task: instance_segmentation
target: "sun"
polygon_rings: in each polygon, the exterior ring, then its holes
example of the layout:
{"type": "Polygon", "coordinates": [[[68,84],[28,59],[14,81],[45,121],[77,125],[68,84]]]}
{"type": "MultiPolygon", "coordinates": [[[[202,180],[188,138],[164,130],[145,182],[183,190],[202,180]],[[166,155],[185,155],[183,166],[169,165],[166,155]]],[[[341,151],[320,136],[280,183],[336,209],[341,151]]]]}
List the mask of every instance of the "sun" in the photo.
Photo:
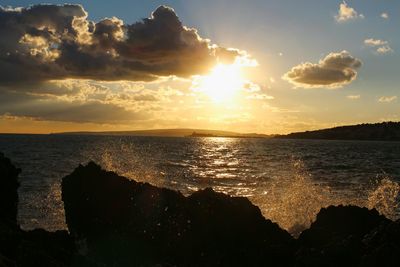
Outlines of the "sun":
{"type": "Polygon", "coordinates": [[[205,76],[201,76],[195,83],[196,90],[202,92],[207,96],[213,101],[219,103],[224,102],[231,101],[234,97],[243,87],[245,81],[241,73],[240,66],[235,64],[227,65],[221,64],[217,64],[212,70],[209,75],[205,76]]]}

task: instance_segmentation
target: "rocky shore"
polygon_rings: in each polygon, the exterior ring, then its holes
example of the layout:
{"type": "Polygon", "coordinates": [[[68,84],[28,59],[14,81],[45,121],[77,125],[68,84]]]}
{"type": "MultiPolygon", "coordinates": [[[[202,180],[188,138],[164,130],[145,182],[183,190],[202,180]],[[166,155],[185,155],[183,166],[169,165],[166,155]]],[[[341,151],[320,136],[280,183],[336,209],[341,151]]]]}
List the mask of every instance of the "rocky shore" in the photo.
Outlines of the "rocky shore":
{"type": "Polygon", "coordinates": [[[48,232],[44,230],[22,231],[16,221],[18,198],[18,177],[20,170],[14,167],[9,159],[0,154],[0,266],[400,266],[400,221],[393,222],[373,210],[352,206],[329,207],[320,211],[315,222],[296,239],[276,224],[263,217],[258,207],[254,206],[247,198],[227,196],[209,189],[201,190],[187,197],[176,191],[156,187],[146,183],[139,183],[105,170],[92,162],[84,166],[79,166],[69,175],[62,179],[62,198],[64,202],[68,231],[48,232]]]}

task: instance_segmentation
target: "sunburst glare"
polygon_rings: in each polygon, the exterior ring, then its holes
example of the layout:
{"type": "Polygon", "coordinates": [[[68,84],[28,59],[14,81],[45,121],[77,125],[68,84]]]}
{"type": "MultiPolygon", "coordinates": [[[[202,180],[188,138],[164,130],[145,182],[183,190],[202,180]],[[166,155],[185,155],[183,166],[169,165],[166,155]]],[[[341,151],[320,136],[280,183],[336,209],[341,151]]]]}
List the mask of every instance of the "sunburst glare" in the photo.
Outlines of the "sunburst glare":
{"type": "Polygon", "coordinates": [[[243,87],[245,83],[245,80],[241,72],[241,66],[237,64],[226,65],[222,64],[217,64],[212,70],[209,75],[205,76],[200,76],[196,78],[193,82],[193,88],[197,91],[205,94],[208,98],[217,103],[226,102],[232,101],[235,96],[243,87]]]}

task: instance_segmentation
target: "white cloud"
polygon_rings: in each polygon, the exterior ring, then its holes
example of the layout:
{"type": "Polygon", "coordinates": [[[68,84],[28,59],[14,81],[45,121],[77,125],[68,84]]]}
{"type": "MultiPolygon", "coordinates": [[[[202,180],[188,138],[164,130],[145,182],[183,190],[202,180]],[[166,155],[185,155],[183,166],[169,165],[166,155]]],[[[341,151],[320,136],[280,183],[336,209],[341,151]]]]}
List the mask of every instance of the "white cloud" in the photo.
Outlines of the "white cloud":
{"type": "Polygon", "coordinates": [[[356,19],[359,18],[364,18],[364,15],[362,14],[358,14],[358,12],[353,8],[348,6],[348,4],[344,1],[340,4],[338,13],[335,17],[336,21],[339,22],[343,22],[356,19]]]}
{"type": "Polygon", "coordinates": [[[391,52],[393,52],[393,49],[389,46],[388,42],[383,40],[370,38],[365,40],[364,39],[364,44],[371,47],[378,47],[375,51],[379,54],[385,54],[391,52]]]}
{"type": "Polygon", "coordinates": [[[274,98],[275,97],[265,94],[260,94],[254,93],[256,94],[253,94],[247,97],[247,99],[256,100],[273,100],[274,98]]]}
{"type": "Polygon", "coordinates": [[[359,95],[350,95],[346,96],[348,99],[352,100],[356,100],[361,98],[361,96],[359,95]]]}
{"type": "Polygon", "coordinates": [[[381,14],[381,18],[388,19],[389,17],[388,13],[385,13],[385,12],[381,14]]]}
{"type": "Polygon", "coordinates": [[[385,54],[388,53],[393,52],[393,50],[390,46],[386,45],[386,46],[379,47],[377,50],[377,53],[381,54],[385,54]]]}
{"type": "Polygon", "coordinates": [[[389,103],[394,101],[397,100],[397,96],[384,96],[380,97],[378,101],[384,103],[389,103]]]}
{"type": "Polygon", "coordinates": [[[380,46],[387,45],[388,43],[387,41],[376,39],[370,38],[365,40],[364,39],[364,44],[368,46],[374,47],[376,46],[380,46]]]}
{"type": "Polygon", "coordinates": [[[261,86],[258,84],[254,83],[250,81],[247,81],[243,86],[242,90],[243,89],[246,92],[250,93],[257,92],[261,91],[261,86]]]}

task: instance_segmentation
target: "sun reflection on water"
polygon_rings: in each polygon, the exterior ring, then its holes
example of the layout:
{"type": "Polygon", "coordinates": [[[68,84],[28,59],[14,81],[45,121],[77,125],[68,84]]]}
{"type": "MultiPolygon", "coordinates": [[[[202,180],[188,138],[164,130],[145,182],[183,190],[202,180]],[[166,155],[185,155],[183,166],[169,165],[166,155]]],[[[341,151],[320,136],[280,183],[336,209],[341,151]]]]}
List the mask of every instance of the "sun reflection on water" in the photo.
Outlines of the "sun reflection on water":
{"type": "MultiPolygon", "coordinates": [[[[375,166],[360,164],[360,148],[353,153],[346,150],[350,155],[339,163],[337,159],[332,159],[328,155],[340,153],[339,148],[330,143],[312,147],[309,142],[305,147],[301,142],[291,143],[282,141],[233,138],[206,137],[186,138],[160,138],[104,137],[89,145],[81,151],[79,158],[72,158],[67,161],[59,161],[67,164],[62,166],[63,173],[67,174],[80,163],[84,164],[90,160],[94,160],[104,168],[115,172],[126,177],[179,191],[186,195],[210,186],[216,191],[233,196],[247,197],[258,206],[265,217],[277,223],[283,228],[295,235],[309,226],[321,208],[331,205],[351,204],[373,208],[393,219],[399,218],[398,199],[400,187],[395,178],[385,175],[377,178],[374,172],[375,166]],[[355,165],[355,169],[340,167],[355,165]]],[[[60,193],[60,169],[57,165],[52,169],[44,166],[37,170],[44,171],[33,179],[25,179],[24,195],[21,196],[20,220],[24,227],[30,228],[40,226],[53,230],[65,227],[63,219],[63,209],[60,193]],[[53,185],[48,193],[49,184],[53,185]],[[43,194],[49,196],[43,199],[43,194]]],[[[374,150],[369,149],[365,151],[368,160],[373,160],[377,156],[369,154],[374,150]]],[[[376,165],[380,166],[388,160],[387,157],[376,165]]],[[[389,166],[397,170],[393,162],[389,166]]],[[[33,171],[32,167],[24,169],[33,171]]]]}

